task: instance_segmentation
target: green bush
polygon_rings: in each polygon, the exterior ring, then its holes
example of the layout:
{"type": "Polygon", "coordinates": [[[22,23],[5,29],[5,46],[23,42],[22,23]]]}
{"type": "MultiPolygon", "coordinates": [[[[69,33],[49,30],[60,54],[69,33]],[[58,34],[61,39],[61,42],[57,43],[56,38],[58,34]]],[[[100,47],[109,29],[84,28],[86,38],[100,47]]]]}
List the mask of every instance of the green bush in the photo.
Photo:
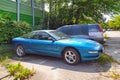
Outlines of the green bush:
{"type": "Polygon", "coordinates": [[[12,39],[12,38],[23,35],[24,34],[31,31],[32,30],[30,25],[29,24],[25,22],[19,22],[10,20],[12,19],[7,15],[1,15],[0,18],[0,43],[10,43],[12,39]]]}
{"type": "Polygon", "coordinates": [[[46,30],[47,28],[47,26],[41,25],[35,25],[37,26],[32,26],[32,31],[37,30],[46,30]]]}

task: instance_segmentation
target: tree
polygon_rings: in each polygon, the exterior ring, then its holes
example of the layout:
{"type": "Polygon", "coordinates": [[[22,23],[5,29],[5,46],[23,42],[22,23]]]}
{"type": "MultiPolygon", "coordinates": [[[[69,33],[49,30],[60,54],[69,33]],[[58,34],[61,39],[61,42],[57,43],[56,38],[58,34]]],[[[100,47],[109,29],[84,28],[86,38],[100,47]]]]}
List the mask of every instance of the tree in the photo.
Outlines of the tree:
{"type": "MultiPolygon", "coordinates": [[[[120,10],[120,0],[46,0],[46,3],[52,5],[48,8],[50,8],[49,11],[50,9],[49,13],[50,13],[50,18],[49,22],[50,21],[53,23],[53,22],[59,25],[56,26],[64,25],[65,24],[72,24],[87,23],[103,22],[104,22],[104,18],[103,18],[102,14],[115,14],[119,12],[120,10]],[[58,19],[54,19],[55,21],[56,22],[50,20],[53,20],[51,17],[57,18],[58,19]],[[60,22],[60,25],[59,24],[60,22]]],[[[50,26],[55,26],[53,25],[52,25],[50,26]]]]}
{"type": "Polygon", "coordinates": [[[113,18],[111,21],[107,22],[108,26],[108,28],[110,28],[116,30],[120,29],[120,15],[118,15],[114,17],[113,18]]]}
{"type": "MultiPolygon", "coordinates": [[[[105,20],[103,16],[103,14],[118,14],[120,11],[120,0],[35,0],[35,5],[40,7],[44,5],[41,4],[48,4],[49,6],[49,8],[48,17],[45,18],[44,23],[48,22],[50,24],[48,24],[52,29],[52,27],[55,28],[62,25],[69,24],[73,24],[90,23],[101,23],[102,21],[102,24],[105,20]]],[[[20,0],[27,3],[27,4],[31,3],[29,1],[31,0],[20,0]]],[[[42,8],[44,8],[43,6],[42,8]]]]}

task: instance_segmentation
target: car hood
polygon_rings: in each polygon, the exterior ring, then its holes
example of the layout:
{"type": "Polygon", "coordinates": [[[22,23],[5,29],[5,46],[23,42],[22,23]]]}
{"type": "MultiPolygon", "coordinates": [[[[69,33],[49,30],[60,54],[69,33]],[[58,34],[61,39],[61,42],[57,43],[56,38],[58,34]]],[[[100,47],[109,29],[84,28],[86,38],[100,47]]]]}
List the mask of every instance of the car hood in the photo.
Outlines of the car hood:
{"type": "Polygon", "coordinates": [[[86,39],[82,39],[74,38],[69,38],[71,39],[67,39],[61,40],[59,41],[63,43],[71,46],[71,45],[74,46],[81,47],[79,46],[83,47],[87,47],[90,48],[88,47],[99,48],[103,46],[99,43],[98,42],[86,39]]]}

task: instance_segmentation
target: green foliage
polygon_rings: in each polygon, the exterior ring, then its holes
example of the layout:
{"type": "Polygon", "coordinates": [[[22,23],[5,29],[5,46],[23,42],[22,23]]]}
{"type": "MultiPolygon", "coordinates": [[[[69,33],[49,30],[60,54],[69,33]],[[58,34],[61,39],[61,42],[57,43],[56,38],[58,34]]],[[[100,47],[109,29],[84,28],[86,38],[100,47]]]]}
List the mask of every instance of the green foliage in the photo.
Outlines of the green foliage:
{"type": "Polygon", "coordinates": [[[34,72],[35,73],[34,69],[32,70],[28,70],[30,69],[23,67],[25,66],[22,66],[20,62],[19,63],[14,65],[15,64],[10,64],[7,66],[8,70],[9,71],[11,76],[14,76],[14,80],[20,80],[29,79],[32,75],[33,77],[34,72]]]}
{"type": "Polygon", "coordinates": [[[35,25],[37,26],[32,26],[32,31],[37,30],[44,30],[48,28],[43,25],[35,25]]]}
{"type": "MultiPolygon", "coordinates": [[[[7,66],[10,60],[9,59],[14,56],[16,56],[12,53],[0,53],[0,65],[7,66]]],[[[0,52],[1,52],[1,51],[0,50],[0,52]]]]}
{"type": "Polygon", "coordinates": [[[114,30],[120,30],[120,15],[117,16],[114,16],[112,20],[108,22],[107,23],[108,27],[106,27],[114,30]]]}
{"type": "Polygon", "coordinates": [[[67,24],[78,24],[85,23],[83,24],[92,23],[98,23],[103,22],[106,20],[103,18],[103,14],[110,14],[119,13],[120,9],[119,4],[120,6],[120,2],[119,0],[115,1],[111,0],[101,0],[103,1],[99,0],[45,0],[49,5],[49,11],[47,21],[49,21],[50,27],[52,28],[67,24]]]}
{"type": "Polygon", "coordinates": [[[14,56],[10,45],[8,44],[0,44],[0,62],[1,62],[5,60],[14,56]]]}
{"type": "Polygon", "coordinates": [[[0,65],[6,66],[8,62],[8,56],[4,56],[0,54],[0,65]]]}
{"type": "Polygon", "coordinates": [[[14,55],[12,55],[8,53],[2,53],[4,54],[0,54],[0,61],[5,60],[7,58],[9,58],[13,56],[14,55]]]}
{"type": "Polygon", "coordinates": [[[19,63],[14,65],[13,64],[9,64],[10,60],[10,58],[11,58],[16,55],[13,54],[13,52],[11,53],[12,50],[10,50],[9,49],[10,49],[11,46],[8,44],[0,44],[0,61],[0,65],[5,66],[8,70],[10,74],[10,76],[13,76],[14,78],[14,80],[22,80],[30,78],[32,75],[33,77],[34,72],[35,73],[34,69],[30,70],[26,68],[19,63]],[[6,50],[4,49],[8,49],[9,50],[9,51],[6,52],[8,53],[1,53],[1,51],[6,50]]]}
{"type": "Polygon", "coordinates": [[[14,53],[12,49],[12,46],[9,44],[0,44],[0,64],[6,66],[9,61],[9,58],[13,58],[12,57],[16,55],[12,53],[14,53]]]}
{"type": "Polygon", "coordinates": [[[12,48],[11,44],[0,44],[0,51],[2,51],[6,49],[11,50],[9,49],[13,49],[12,48]]]}
{"type": "Polygon", "coordinates": [[[1,24],[0,31],[0,43],[7,43],[11,42],[12,38],[23,35],[24,34],[32,30],[31,29],[31,28],[29,24],[25,22],[21,22],[13,21],[11,20],[10,16],[6,15],[1,15],[0,18],[0,26],[1,24]]]}

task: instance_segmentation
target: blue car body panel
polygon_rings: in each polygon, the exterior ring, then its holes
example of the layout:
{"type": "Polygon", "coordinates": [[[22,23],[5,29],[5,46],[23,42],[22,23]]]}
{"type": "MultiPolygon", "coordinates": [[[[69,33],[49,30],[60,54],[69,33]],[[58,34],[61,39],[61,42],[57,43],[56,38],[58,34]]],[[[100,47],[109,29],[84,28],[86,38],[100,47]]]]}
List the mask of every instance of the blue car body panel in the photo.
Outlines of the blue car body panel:
{"type": "Polygon", "coordinates": [[[62,57],[62,53],[65,48],[67,47],[71,47],[77,50],[79,53],[81,57],[81,60],[84,61],[90,60],[94,60],[99,58],[102,52],[102,47],[103,49],[102,45],[94,41],[85,39],[72,38],[60,40],[53,41],[51,40],[39,40],[31,39],[27,39],[20,37],[16,37],[18,38],[15,38],[12,40],[14,49],[16,48],[16,46],[20,44],[21,46],[22,44],[24,48],[26,53],[29,54],[36,54],[45,55],[58,57],[62,57]],[[98,53],[94,54],[87,53],[90,51],[98,51],[98,53]]]}

